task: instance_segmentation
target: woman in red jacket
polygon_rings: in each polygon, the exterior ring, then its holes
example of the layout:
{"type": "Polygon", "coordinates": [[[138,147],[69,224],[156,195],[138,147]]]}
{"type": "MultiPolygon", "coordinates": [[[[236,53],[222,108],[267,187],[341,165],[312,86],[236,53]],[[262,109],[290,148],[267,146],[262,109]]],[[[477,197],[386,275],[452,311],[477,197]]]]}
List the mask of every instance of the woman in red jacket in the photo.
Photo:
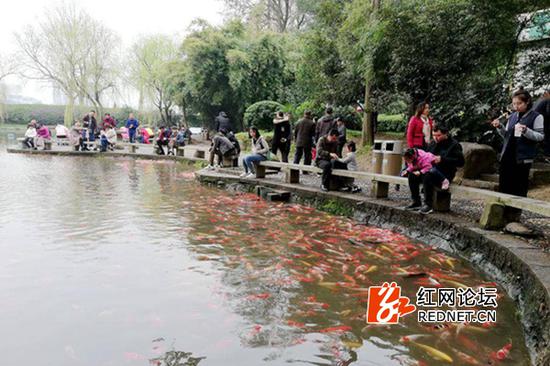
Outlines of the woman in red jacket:
{"type": "Polygon", "coordinates": [[[432,139],[433,119],[429,115],[429,104],[426,102],[422,102],[417,107],[415,115],[410,118],[407,130],[407,142],[409,148],[416,148],[425,149],[431,141],[432,139]]]}

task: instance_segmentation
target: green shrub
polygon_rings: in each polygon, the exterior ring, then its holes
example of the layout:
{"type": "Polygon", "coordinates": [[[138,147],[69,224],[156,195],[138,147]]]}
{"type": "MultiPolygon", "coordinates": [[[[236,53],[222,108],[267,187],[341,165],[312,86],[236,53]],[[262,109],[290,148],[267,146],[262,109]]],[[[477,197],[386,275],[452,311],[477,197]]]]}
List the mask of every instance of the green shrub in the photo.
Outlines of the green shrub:
{"type": "Polygon", "coordinates": [[[393,115],[388,115],[382,114],[378,116],[378,127],[377,131],[382,132],[390,132],[405,133],[406,131],[408,121],[405,116],[401,114],[393,115]]]}
{"type": "Polygon", "coordinates": [[[281,104],[277,102],[271,101],[260,101],[249,106],[246,110],[244,116],[244,123],[245,127],[254,126],[261,130],[272,130],[273,126],[273,120],[277,111],[282,111],[285,107],[281,104]]]}

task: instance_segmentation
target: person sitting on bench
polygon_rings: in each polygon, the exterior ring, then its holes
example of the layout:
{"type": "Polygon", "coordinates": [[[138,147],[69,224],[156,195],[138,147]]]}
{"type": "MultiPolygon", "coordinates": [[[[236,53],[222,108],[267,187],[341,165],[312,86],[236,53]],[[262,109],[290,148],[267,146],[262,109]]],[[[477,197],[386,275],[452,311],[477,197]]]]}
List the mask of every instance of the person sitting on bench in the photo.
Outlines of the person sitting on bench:
{"type": "Polygon", "coordinates": [[[422,175],[408,174],[409,186],[413,202],[405,208],[408,210],[420,210],[421,213],[426,214],[433,212],[433,194],[435,187],[440,188],[445,178],[450,182],[454,179],[458,167],[464,166],[465,161],[460,143],[451,137],[447,127],[440,125],[436,125],[433,129],[433,140],[427,148],[427,152],[433,154],[434,158],[432,164],[436,171],[429,171],[422,175]],[[420,189],[420,183],[422,183],[424,188],[424,206],[421,206],[420,189]]]}
{"type": "Polygon", "coordinates": [[[317,145],[316,165],[323,170],[322,179],[321,190],[327,192],[330,187],[329,183],[332,177],[332,169],[342,169],[347,170],[347,164],[340,162],[337,153],[339,133],[337,129],[332,129],[327,135],[323,136],[318,140],[317,145]]]}
{"type": "Polygon", "coordinates": [[[27,129],[25,133],[24,142],[24,143],[28,148],[33,149],[35,148],[34,141],[37,134],[36,127],[36,122],[37,121],[33,120],[29,124],[27,129]]]}
{"type": "Polygon", "coordinates": [[[171,129],[167,128],[164,127],[166,126],[161,126],[159,132],[158,137],[156,141],[157,147],[157,154],[161,155],[165,155],[165,152],[163,146],[168,146],[171,134],[171,129]]]}

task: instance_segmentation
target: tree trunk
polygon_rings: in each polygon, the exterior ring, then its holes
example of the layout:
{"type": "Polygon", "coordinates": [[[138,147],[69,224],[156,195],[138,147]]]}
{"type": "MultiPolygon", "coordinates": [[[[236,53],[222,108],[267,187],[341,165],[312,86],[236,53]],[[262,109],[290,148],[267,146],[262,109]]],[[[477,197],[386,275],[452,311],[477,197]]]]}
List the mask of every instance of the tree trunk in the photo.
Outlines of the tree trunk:
{"type": "Polygon", "coordinates": [[[74,119],[74,107],[75,99],[73,95],[68,95],[67,98],[67,103],[65,108],[64,119],[64,125],[68,128],[72,126],[74,119]]]}
{"type": "Polygon", "coordinates": [[[374,142],[373,116],[373,114],[371,99],[372,98],[371,91],[371,83],[368,79],[366,82],[365,91],[364,114],[362,130],[361,142],[361,146],[371,146],[374,142]]]}

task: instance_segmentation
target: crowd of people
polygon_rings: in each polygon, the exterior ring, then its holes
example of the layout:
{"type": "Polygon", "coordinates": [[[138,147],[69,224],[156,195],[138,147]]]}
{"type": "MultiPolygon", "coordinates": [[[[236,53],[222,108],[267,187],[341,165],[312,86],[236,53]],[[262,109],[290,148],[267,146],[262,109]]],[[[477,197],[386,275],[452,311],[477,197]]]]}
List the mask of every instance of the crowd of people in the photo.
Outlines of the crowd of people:
{"type": "MultiPolygon", "coordinates": [[[[76,120],[69,130],[63,125],[56,126],[56,136],[59,140],[66,139],[69,145],[73,147],[75,151],[85,151],[96,150],[103,152],[110,150],[114,150],[119,140],[119,135],[122,140],[131,143],[139,142],[145,144],[152,144],[151,140],[155,135],[151,128],[140,126],[139,121],[135,118],[134,113],[129,113],[128,118],[117,131],[117,120],[109,113],[105,113],[102,123],[98,125],[95,111],[91,110],[81,120],[76,120]]],[[[181,128],[160,126],[156,134],[155,145],[155,152],[160,155],[169,154],[173,155],[176,148],[189,142],[192,134],[186,126],[181,128]]],[[[23,143],[29,148],[34,149],[44,148],[44,141],[51,140],[51,134],[47,126],[33,120],[28,124],[23,143]]]]}
{"type": "MultiPolygon", "coordinates": [[[[295,151],[293,162],[298,165],[303,158],[304,165],[311,165],[313,159],[316,165],[323,170],[321,188],[324,192],[329,190],[331,180],[336,181],[336,177],[332,177],[332,169],[342,169],[357,170],[357,164],[355,156],[356,148],[354,141],[347,143],[345,123],[342,119],[334,117],[332,108],[328,107],[323,116],[317,122],[313,120],[311,111],[305,111],[303,116],[292,129],[289,115],[280,111],[275,114],[273,121],[273,137],[270,145],[257,128],[253,126],[249,128],[248,132],[251,144],[251,153],[243,158],[244,171],[240,176],[249,178],[255,176],[255,165],[259,162],[268,160],[280,153],[282,162],[288,163],[292,138],[295,142],[295,151]],[[343,156],[344,146],[347,146],[347,155],[343,156]]],[[[222,159],[237,156],[240,151],[239,143],[233,134],[233,128],[230,120],[225,112],[220,112],[215,121],[217,132],[212,141],[208,169],[213,169],[224,164],[222,159]],[[215,156],[218,156],[218,163],[214,164],[215,156]]],[[[345,180],[336,183],[340,190],[357,192],[361,189],[356,186],[346,184],[345,180]]]]}
{"type": "MultiPolygon", "coordinates": [[[[359,187],[347,184],[346,179],[331,176],[333,169],[357,170],[355,142],[346,140],[346,128],[343,120],[335,116],[332,108],[328,107],[322,117],[315,121],[311,111],[305,111],[302,117],[292,127],[289,114],[278,111],[273,119],[273,137],[270,144],[253,125],[248,131],[252,153],[242,158],[244,170],[241,177],[254,177],[257,162],[268,160],[280,153],[282,162],[288,163],[292,139],[296,145],[292,163],[309,165],[313,163],[322,170],[321,189],[327,191],[334,186],[343,191],[359,191],[359,187]]],[[[449,129],[441,123],[436,123],[430,115],[430,105],[426,102],[421,102],[407,124],[406,140],[408,147],[403,154],[404,166],[401,175],[408,178],[412,203],[405,208],[427,214],[432,212],[433,196],[434,189],[448,190],[458,170],[465,163],[461,145],[450,133],[449,129]],[[423,203],[420,189],[423,185],[423,203]]],[[[521,89],[512,94],[512,105],[514,112],[494,120],[491,124],[504,141],[502,150],[499,155],[500,162],[499,181],[500,192],[520,196],[527,196],[530,170],[537,154],[540,143],[544,142],[543,154],[550,163],[550,90],[546,91],[541,99],[535,105],[528,91],[521,89]]],[[[113,150],[117,143],[117,122],[109,113],[105,114],[100,127],[97,122],[95,113],[92,109],[81,121],[76,121],[70,130],[64,129],[71,145],[77,150],[87,151],[96,140],[95,147],[101,151],[113,150]]],[[[130,142],[151,143],[150,139],[155,136],[155,150],[157,154],[174,154],[175,148],[186,145],[192,133],[186,128],[160,126],[156,134],[149,128],[142,127],[132,112],[122,127],[122,137],[130,142]]],[[[234,160],[239,157],[241,149],[229,117],[225,112],[220,112],[215,121],[216,132],[211,141],[208,170],[223,165],[224,160],[234,160]]],[[[34,149],[43,148],[45,141],[51,139],[50,131],[46,126],[34,120],[28,125],[23,144],[34,149]]]]}

